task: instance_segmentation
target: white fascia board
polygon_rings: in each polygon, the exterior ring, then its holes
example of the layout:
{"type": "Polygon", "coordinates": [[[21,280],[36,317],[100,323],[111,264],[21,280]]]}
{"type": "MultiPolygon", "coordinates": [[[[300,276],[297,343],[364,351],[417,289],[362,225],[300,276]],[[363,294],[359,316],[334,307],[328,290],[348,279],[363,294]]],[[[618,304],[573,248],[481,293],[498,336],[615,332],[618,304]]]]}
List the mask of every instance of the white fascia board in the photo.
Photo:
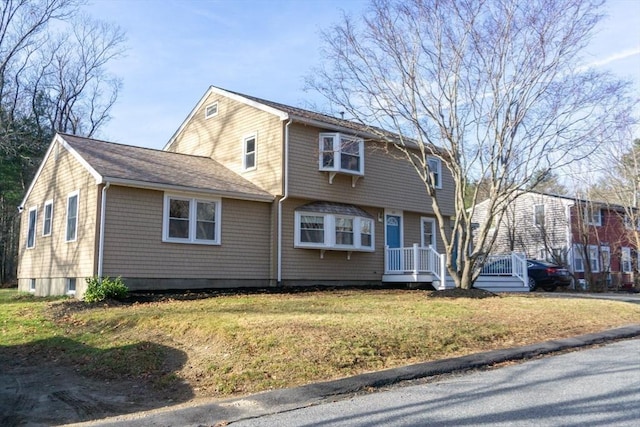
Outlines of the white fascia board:
{"type": "Polygon", "coordinates": [[[24,205],[40,176],[45,165],[49,161],[56,143],[58,143],[64,148],[71,153],[76,160],[95,178],[97,183],[102,183],[102,176],[92,167],[73,149],[69,145],[60,134],[56,134],[49,146],[37,171],[28,188],[18,208],[21,212],[24,207],[24,205]]]}
{"type": "Polygon", "coordinates": [[[62,136],[58,135],[60,144],[85,168],[95,179],[97,184],[103,183],[104,181],[102,176],[74,149],[66,142],[62,136]]]}
{"type": "Polygon", "coordinates": [[[249,99],[237,94],[229,92],[211,85],[202,97],[167,143],[162,149],[166,151],[196,114],[202,107],[211,94],[217,94],[234,100],[275,115],[279,117],[282,122],[289,118],[288,114],[284,112],[274,108],[249,99]]]}
{"type": "Polygon", "coordinates": [[[212,189],[206,189],[167,184],[130,180],[119,178],[104,177],[104,182],[108,182],[113,185],[117,185],[127,187],[155,190],[170,191],[185,193],[213,195],[228,198],[242,200],[266,202],[272,202],[275,197],[268,195],[261,195],[230,191],[224,191],[212,189]]]}

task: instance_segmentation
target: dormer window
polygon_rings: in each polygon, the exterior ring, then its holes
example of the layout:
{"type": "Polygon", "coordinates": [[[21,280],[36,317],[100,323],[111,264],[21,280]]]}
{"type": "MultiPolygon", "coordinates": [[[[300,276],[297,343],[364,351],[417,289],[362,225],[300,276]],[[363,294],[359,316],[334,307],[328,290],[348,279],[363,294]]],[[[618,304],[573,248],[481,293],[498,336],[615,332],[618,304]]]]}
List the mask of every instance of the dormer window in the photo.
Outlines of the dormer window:
{"type": "MultiPolygon", "coordinates": [[[[364,175],[364,143],[362,139],[338,133],[321,133],[319,140],[319,170],[330,172],[330,183],[337,172],[356,176],[360,176],[364,175]]],[[[354,186],[356,181],[353,181],[354,186]]]]}

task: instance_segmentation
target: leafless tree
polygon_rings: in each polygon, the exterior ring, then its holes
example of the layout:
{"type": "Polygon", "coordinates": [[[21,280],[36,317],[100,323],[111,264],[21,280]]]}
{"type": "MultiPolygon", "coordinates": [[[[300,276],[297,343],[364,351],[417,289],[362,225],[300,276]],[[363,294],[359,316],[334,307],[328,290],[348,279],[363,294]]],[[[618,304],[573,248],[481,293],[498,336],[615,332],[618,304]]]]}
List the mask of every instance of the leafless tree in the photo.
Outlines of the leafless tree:
{"type": "MultiPolygon", "coordinates": [[[[628,99],[629,85],[606,74],[581,66],[580,56],[602,15],[600,0],[374,0],[361,18],[344,17],[342,21],[324,31],[324,62],[308,79],[308,87],[317,90],[335,105],[363,124],[372,125],[371,132],[401,149],[423,181],[439,224],[439,231],[447,252],[447,268],[457,287],[471,288],[478,274],[477,264],[494,242],[497,233],[489,233],[492,224],[499,224],[510,202],[548,172],[588,156],[608,142],[615,129],[627,124],[632,102],[628,99]],[[455,215],[451,218],[443,209],[428,162],[429,157],[438,157],[451,173],[455,182],[455,215]],[[468,183],[482,181],[489,183],[489,212],[475,232],[477,243],[471,251],[474,207],[466,211],[464,203],[468,183]],[[378,128],[390,130],[398,134],[398,139],[391,138],[378,128]]],[[[477,186],[470,198],[474,206],[479,200],[477,186]]]]}
{"type": "Polygon", "coordinates": [[[55,129],[59,131],[92,136],[109,117],[110,110],[116,100],[121,83],[119,79],[108,74],[105,68],[106,64],[123,53],[124,34],[118,27],[102,22],[93,20],[84,15],[75,20],[69,33],[62,34],[49,44],[40,62],[44,64],[50,64],[50,70],[41,74],[43,78],[40,82],[40,87],[47,95],[49,103],[48,109],[49,119],[55,129]]]}
{"type": "Polygon", "coordinates": [[[106,64],[122,53],[125,36],[118,27],[82,16],[79,12],[84,0],[0,0],[0,282],[10,282],[15,276],[18,228],[17,207],[55,130],[91,136],[109,119],[110,110],[117,96],[121,82],[107,71],[106,64]]]}

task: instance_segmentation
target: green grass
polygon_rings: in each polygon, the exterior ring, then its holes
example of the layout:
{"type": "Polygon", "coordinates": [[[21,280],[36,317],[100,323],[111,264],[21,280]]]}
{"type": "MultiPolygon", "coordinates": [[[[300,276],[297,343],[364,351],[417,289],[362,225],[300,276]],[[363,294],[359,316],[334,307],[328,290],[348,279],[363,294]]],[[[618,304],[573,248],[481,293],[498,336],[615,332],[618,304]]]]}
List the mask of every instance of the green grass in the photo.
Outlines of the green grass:
{"type": "Polygon", "coordinates": [[[63,316],[54,308],[71,303],[22,297],[14,291],[0,290],[0,345],[42,351],[70,364],[81,362],[87,374],[106,378],[125,377],[150,379],[163,388],[175,381],[187,381],[199,397],[248,393],[291,386],[425,361],[588,333],[640,321],[640,306],[618,302],[586,299],[551,299],[530,295],[480,299],[466,298],[429,298],[425,291],[344,291],[277,294],[234,295],[189,301],[168,301],[110,307],[96,306],[89,309],[68,312],[63,316]]]}

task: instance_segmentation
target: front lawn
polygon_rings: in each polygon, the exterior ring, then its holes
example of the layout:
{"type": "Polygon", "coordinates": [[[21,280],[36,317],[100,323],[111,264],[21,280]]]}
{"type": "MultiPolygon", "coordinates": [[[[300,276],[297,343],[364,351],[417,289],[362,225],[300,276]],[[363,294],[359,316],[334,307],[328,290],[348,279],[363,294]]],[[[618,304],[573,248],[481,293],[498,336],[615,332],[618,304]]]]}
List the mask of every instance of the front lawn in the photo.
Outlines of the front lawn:
{"type": "Polygon", "coordinates": [[[196,396],[224,396],[292,386],[409,364],[599,331],[640,321],[640,305],[590,299],[559,299],[528,295],[515,295],[487,298],[439,298],[424,290],[347,290],[282,294],[238,294],[191,300],[165,299],[161,301],[88,306],[76,301],[53,301],[34,298],[3,289],[0,293],[0,345],[18,357],[23,353],[55,362],[81,366],[85,375],[108,378],[129,377],[138,381],[149,381],[162,388],[186,381],[196,396]]]}

